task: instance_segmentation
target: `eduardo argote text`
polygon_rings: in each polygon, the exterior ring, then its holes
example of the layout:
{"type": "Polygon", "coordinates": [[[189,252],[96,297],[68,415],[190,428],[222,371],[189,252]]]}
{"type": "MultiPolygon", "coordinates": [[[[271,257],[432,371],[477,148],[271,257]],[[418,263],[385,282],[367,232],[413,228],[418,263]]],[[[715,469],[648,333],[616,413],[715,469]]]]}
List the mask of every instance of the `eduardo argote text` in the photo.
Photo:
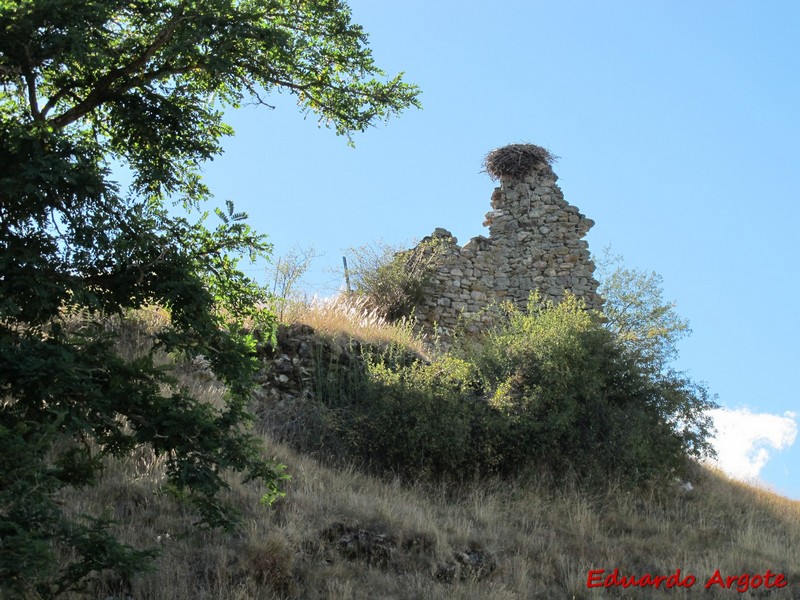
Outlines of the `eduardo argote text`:
{"type": "MultiPolygon", "coordinates": [[[[627,588],[631,587],[650,588],[691,588],[698,582],[697,577],[692,574],[683,575],[680,568],[668,575],[654,575],[647,573],[640,575],[621,575],[617,567],[611,571],[600,569],[589,570],[587,580],[587,588],[627,588]]],[[[788,583],[784,573],[773,573],[769,568],[763,573],[752,574],[744,573],[733,575],[722,574],[718,568],[714,573],[704,581],[700,582],[705,589],[717,588],[734,590],[743,593],[751,589],[768,589],[785,587],[788,583]]]]}

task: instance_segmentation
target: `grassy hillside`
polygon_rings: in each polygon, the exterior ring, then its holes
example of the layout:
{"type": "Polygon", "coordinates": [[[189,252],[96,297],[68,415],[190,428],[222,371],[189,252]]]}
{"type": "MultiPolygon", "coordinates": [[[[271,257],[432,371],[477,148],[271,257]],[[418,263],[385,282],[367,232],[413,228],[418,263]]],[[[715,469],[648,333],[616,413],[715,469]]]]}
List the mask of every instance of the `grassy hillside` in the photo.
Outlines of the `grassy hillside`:
{"type": "MultiPolygon", "coordinates": [[[[226,497],[242,511],[244,527],[232,536],[220,531],[199,531],[192,526],[195,519],[175,498],[162,492],[163,463],[147,450],[124,462],[110,462],[98,487],[75,490],[62,499],[74,512],[95,515],[110,511],[125,542],[138,547],[158,547],[161,553],[152,572],[126,578],[103,576],[83,597],[106,599],[365,599],[438,599],[629,598],[674,597],[743,598],[800,598],[800,503],[731,480],[705,467],[693,466],[689,478],[694,490],[686,492],[677,481],[631,489],[609,481],[603,490],[591,492],[568,485],[552,488],[530,474],[507,478],[484,477],[455,484],[402,480],[387,473],[369,475],[357,465],[300,452],[264,433],[267,451],[291,473],[285,497],[270,507],[259,505],[260,489],[234,481],[226,497]],[[617,568],[621,576],[668,576],[680,569],[682,579],[691,574],[697,579],[693,586],[657,591],[650,587],[587,588],[590,571],[603,570],[600,580],[617,568]],[[737,591],[744,583],[743,574],[764,574],[767,570],[785,576],[786,587],[737,591]],[[715,585],[708,591],[702,589],[718,568],[722,577],[738,576],[731,590],[715,585]]],[[[353,318],[355,313],[329,307],[321,315],[307,309],[302,319],[319,328],[326,342],[355,338],[365,345],[408,339],[406,330],[393,330],[378,319],[353,318]]],[[[218,403],[222,390],[198,362],[173,366],[182,383],[209,403],[218,403]]],[[[147,346],[148,330],[160,319],[157,310],[138,317],[138,328],[127,328],[121,352],[134,355],[147,346]]],[[[256,414],[275,400],[266,388],[256,396],[256,414]]]]}

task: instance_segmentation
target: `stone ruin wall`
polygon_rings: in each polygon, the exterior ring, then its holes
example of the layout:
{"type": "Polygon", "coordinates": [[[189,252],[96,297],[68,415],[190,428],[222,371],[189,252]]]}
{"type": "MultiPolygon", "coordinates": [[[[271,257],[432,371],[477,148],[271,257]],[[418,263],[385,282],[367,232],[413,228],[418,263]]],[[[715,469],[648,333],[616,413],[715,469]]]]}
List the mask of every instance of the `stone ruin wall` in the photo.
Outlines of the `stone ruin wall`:
{"type": "Polygon", "coordinates": [[[431,279],[424,304],[415,308],[416,316],[424,331],[435,333],[446,342],[454,328],[460,325],[473,333],[487,329],[499,316],[498,305],[510,301],[523,310],[532,291],[538,290],[543,299],[558,302],[567,290],[585,301],[588,308],[598,309],[602,308],[602,299],[597,292],[598,283],[593,276],[595,268],[584,236],[595,223],[565,201],[561,190],[556,183],[558,178],[548,163],[542,162],[533,166],[528,174],[522,177],[500,176],[500,186],[494,190],[484,226],[489,225],[490,237],[477,236],[461,247],[449,231],[438,228],[414,250],[426,252],[425,243],[435,239],[443,245],[441,261],[431,279]]]}

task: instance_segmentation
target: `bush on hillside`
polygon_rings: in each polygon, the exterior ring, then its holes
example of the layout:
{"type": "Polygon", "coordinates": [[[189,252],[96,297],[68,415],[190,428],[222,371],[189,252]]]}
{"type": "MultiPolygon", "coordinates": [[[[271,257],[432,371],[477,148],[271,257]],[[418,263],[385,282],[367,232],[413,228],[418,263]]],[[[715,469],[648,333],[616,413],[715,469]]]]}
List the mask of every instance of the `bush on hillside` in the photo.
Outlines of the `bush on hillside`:
{"type": "Polygon", "coordinates": [[[569,295],[559,304],[542,303],[533,295],[525,313],[510,307],[506,324],[487,337],[479,360],[491,394],[490,403],[508,418],[518,437],[515,461],[538,464],[557,474],[567,468],[581,479],[602,481],[609,477],[635,483],[681,470],[689,456],[699,457],[709,453],[709,422],[704,412],[713,405],[702,387],[671,373],[656,373],[642,368],[632,353],[575,297],[569,295]]]}
{"type": "Polygon", "coordinates": [[[425,300],[424,292],[442,256],[442,242],[436,238],[422,242],[412,250],[401,250],[385,244],[374,244],[351,250],[354,259],[350,272],[357,293],[367,299],[367,307],[390,321],[398,320],[410,316],[413,308],[425,300]]]}
{"type": "Polygon", "coordinates": [[[601,256],[595,260],[598,269],[596,274],[600,282],[599,292],[603,298],[604,326],[615,334],[631,352],[637,355],[640,364],[652,370],[664,370],[678,355],[677,343],[691,333],[688,320],[680,316],[675,309],[676,303],[664,300],[663,278],[656,273],[625,267],[621,256],[612,254],[608,247],[601,256]]]}
{"type": "Polygon", "coordinates": [[[462,480],[489,473],[513,474],[529,469],[548,473],[556,481],[567,475],[589,485],[603,485],[610,479],[635,484],[682,471],[688,458],[709,454],[709,423],[704,412],[713,405],[703,387],[673,373],[658,373],[645,369],[630,350],[575,298],[569,295],[557,306],[531,298],[527,312],[508,307],[506,323],[486,336],[478,352],[467,358],[441,357],[429,364],[400,362],[389,357],[368,357],[353,367],[363,370],[357,386],[352,385],[353,375],[348,369],[324,370],[324,386],[318,386],[318,399],[336,414],[337,437],[348,453],[368,463],[372,468],[414,478],[427,477],[462,480]]]}
{"type": "Polygon", "coordinates": [[[354,428],[358,433],[355,450],[367,459],[373,468],[416,478],[422,477],[464,479],[482,471],[490,470],[494,444],[487,434],[485,424],[491,422],[492,412],[478,396],[478,376],[474,364],[452,357],[442,357],[429,364],[418,362],[405,368],[393,369],[383,363],[374,363],[369,366],[370,389],[353,422],[354,428]]]}

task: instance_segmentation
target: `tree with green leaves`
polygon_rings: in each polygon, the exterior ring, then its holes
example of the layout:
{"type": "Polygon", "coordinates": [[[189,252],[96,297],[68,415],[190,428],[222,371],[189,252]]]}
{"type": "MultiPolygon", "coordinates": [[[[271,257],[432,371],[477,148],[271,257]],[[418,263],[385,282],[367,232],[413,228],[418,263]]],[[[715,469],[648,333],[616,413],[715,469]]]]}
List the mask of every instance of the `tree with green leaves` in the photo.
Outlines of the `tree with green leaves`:
{"type": "Polygon", "coordinates": [[[628,348],[639,356],[639,360],[655,369],[662,369],[677,357],[677,342],[690,334],[689,322],[676,312],[675,303],[664,300],[663,279],[659,274],[625,267],[621,256],[615,256],[607,249],[597,262],[600,282],[599,292],[604,298],[603,312],[605,316],[607,328],[616,334],[628,348]]]}
{"type": "Polygon", "coordinates": [[[605,328],[614,334],[638,366],[661,391],[660,408],[668,418],[673,428],[696,446],[702,445],[706,453],[713,456],[715,452],[708,441],[714,430],[709,411],[717,407],[716,398],[702,383],[694,381],[686,374],[675,369],[672,364],[678,356],[677,343],[691,333],[688,321],[677,313],[675,302],[664,300],[663,279],[658,273],[625,267],[621,256],[615,255],[607,248],[598,261],[599,292],[604,298],[603,314],[605,328]]]}
{"type": "Polygon", "coordinates": [[[316,250],[313,246],[306,248],[296,246],[275,260],[267,269],[267,277],[272,280],[272,293],[276,311],[279,320],[283,320],[284,315],[293,302],[300,302],[304,295],[298,288],[303,277],[317,256],[316,250]]]}
{"type": "Polygon", "coordinates": [[[425,290],[443,257],[445,248],[441,240],[436,238],[426,238],[410,251],[379,241],[357,248],[350,248],[349,252],[353,258],[349,273],[355,285],[355,292],[365,298],[367,308],[391,321],[397,321],[411,316],[415,306],[421,305],[425,298],[425,290]]]}
{"type": "Polygon", "coordinates": [[[605,485],[612,477],[628,483],[638,483],[679,473],[687,464],[687,458],[700,458],[714,454],[710,444],[711,424],[708,411],[716,406],[704,388],[673,372],[655,371],[641,361],[625,341],[605,326],[594,312],[587,310],[583,301],[568,293],[558,305],[542,301],[537,293],[531,296],[526,312],[508,305],[508,321],[489,334],[482,350],[482,370],[493,393],[489,403],[509,418],[512,434],[507,439],[518,448],[514,463],[532,459],[555,474],[569,470],[586,483],[605,485]]]}
{"type": "Polygon", "coordinates": [[[106,520],[66,516],[56,497],[61,489],[93,485],[106,458],[125,456],[143,445],[166,457],[170,486],[190,501],[207,525],[229,525],[233,514],[217,498],[228,469],[264,483],[266,500],[278,495],[282,469],[264,460],[258,442],[246,429],[251,378],[256,367],[253,330],[272,330],[275,317],[259,307],[266,293],[236,268],[243,254],[253,258],[267,254],[271,246],[231,206],[215,210],[220,225],[211,228],[200,204],[211,196],[201,177],[202,163],[220,152],[222,138],[233,132],[223,119],[224,110],[250,100],[265,105],[269,94],[284,90],[296,96],[301,111],[315,113],[322,123],[347,137],[416,103],[417,89],[397,76],[389,79],[374,65],[365,34],[342,0],[92,0],[0,0],[0,595],[49,598],[80,587],[102,569],[137,570],[150,555],[115,541],[106,520]],[[153,352],[130,361],[119,355],[102,319],[154,303],[167,309],[171,324],[158,333],[153,352]],[[179,357],[205,356],[228,391],[222,409],[204,405],[178,386],[152,360],[156,351],[179,357]],[[121,164],[132,173],[132,185],[125,191],[114,181],[110,167],[121,164]],[[66,316],[81,314],[86,326],[69,328],[66,316]],[[59,568],[55,556],[59,552],[74,559],[59,568]],[[168,205],[183,204],[184,214],[177,217],[168,205]]]}

